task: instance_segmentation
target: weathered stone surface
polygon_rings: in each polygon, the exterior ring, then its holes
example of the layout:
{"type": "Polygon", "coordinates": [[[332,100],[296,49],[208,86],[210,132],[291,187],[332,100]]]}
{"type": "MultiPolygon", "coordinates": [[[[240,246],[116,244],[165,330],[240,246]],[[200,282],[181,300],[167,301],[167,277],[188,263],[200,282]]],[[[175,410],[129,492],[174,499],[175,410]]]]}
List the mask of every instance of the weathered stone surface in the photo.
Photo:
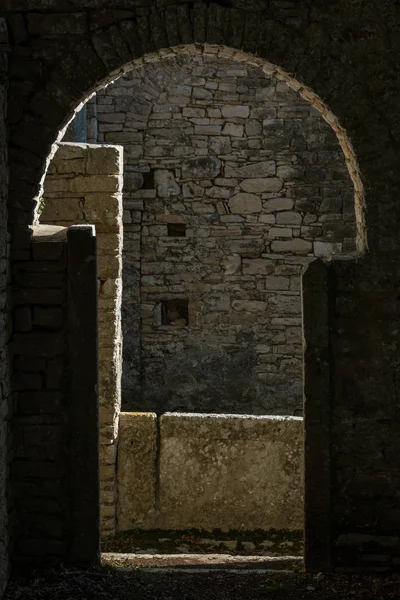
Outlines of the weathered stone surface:
{"type": "Polygon", "coordinates": [[[250,110],[249,106],[233,105],[227,105],[222,107],[221,111],[224,118],[246,118],[249,116],[250,110]]]}
{"type": "Polygon", "coordinates": [[[246,193],[238,193],[229,200],[229,205],[230,209],[233,214],[246,214],[259,213],[262,209],[262,205],[260,197],[254,194],[246,193]]]}
{"type": "Polygon", "coordinates": [[[308,241],[304,240],[300,238],[294,238],[296,239],[285,241],[276,241],[272,242],[272,250],[275,252],[284,252],[296,254],[307,254],[312,252],[312,243],[308,241]]]}
{"type": "Polygon", "coordinates": [[[155,499],[157,442],[156,417],[155,413],[125,413],[120,413],[119,430],[118,455],[118,530],[121,531],[138,528],[152,528],[154,523],[155,509],[154,503],[155,499]]]}
{"type": "Polygon", "coordinates": [[[256,417],[220,415],[191,415],[167,413],[160,418],[160,509],[159,526],[166,529],[204,529],[210,531],[217,528],[224,530],[239,529],[247,531],[277,529],[301,530],[303,525],[302,482],[302,418],[256,417]]]}
{"type": "Polygon", "coordinates": [[[236,254],[229,256],[224,260],[224,264],[225,274],[228,275],[233,275],[239,273],[240,273],[241,266],[242,262],[240,255],[236,254]]]}
{"type": "Polygon", "coordinates": [[[291,198],[279,197],[280,198],[275,198],[263,202],[263,210],[268,213],[269,212],[285,211],[293,208],[294,203],[291,198]]]}
{"type": "Polygon", "coordinates": [[[235,166],[228,164],[225,169],[225,177],[251,178],[262,178],[272,176],[274,176],[276,171],[276,166],[274,161],[264,161],[256,163],[256,162],[247,164],[243,166],[235,166]]]}
{"type": "Polygon", "coordinates": [[[275,177],[269,177],[271,178],[247,179],[243,180],[240,184],[241,189],[246,192],[256,193],[267,192],[277,192],[282,188],[283,184],[283,180],[275,177]]]}
{"type": "Polygon", "coordinates": [[[157,189],[158,195],[162,198],[167,198],[179,195],[180,191],[180,186],[176,182],[173,173],[169,171],[165,170],[156,170],[154,175],[155,183],[157,189]]]}
{"type": "Polygon", "coordinates": [[[182,163],[182,179],[204,179],[213,178],[219,175],[221,167],[221,161],[213,157],[199,157],[201,158],[188,159],[182,163]]]}

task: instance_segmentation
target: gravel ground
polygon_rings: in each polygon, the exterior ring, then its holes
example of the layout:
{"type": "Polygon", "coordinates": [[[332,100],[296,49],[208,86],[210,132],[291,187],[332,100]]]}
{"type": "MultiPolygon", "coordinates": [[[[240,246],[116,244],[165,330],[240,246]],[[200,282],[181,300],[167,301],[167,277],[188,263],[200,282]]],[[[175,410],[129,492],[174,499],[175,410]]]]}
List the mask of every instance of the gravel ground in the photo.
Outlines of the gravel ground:
{"type": "Polygon", "coordinates": [[[348,576],[340,575],[327,575],[307,576],[301,573],[247,573],[229,572],[229,570],[213,572],[205,571],[197,573],[159,571],[155,572],[151,569],[122,569],[111,567],[103,567],[98,569],[84,570],[63,569],[48,571],[44,574],[35,571],[29,575],[13,577],[3,600],[301,600],[305,599],[310,600],[381,600],[400,599],[400,576],[382,577],[359,575],[348,576]]]}

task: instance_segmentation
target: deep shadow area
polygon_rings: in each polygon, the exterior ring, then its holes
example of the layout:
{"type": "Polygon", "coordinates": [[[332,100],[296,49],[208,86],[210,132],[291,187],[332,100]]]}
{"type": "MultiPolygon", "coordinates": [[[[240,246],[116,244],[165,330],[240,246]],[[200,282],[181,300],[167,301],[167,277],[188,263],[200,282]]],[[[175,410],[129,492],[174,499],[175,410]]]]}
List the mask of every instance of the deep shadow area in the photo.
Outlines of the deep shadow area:
{"type": "Polygon", "coordinates": [[[181,573],[155,572],[151,570],[120,570],[112,568],[100,568],[89,570],[68,569],[32,573],[23,577],[14,577],[9,584],[4,600],[167,600],[226,600],[230,599],[241,600],[298,600],[314,598],[330,600],[358,599],[371,600],[399,598],[400,576],[380,577],[376,575],[321,575],[313,576],[300,573],[233,573],[225,572],[181,573]]]}

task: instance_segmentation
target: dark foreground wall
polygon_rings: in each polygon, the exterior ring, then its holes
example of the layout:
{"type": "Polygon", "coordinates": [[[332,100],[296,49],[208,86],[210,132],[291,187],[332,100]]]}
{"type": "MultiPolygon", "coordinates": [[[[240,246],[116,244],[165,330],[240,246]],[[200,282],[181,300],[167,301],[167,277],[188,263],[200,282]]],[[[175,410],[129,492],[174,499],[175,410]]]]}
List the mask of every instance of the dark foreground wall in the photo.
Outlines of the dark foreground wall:
{"type": "Polygon", "coordinates": [[[6,301],[6,294],[8,267],[7,242],[7,207],[6,203],[8,190],[7,155],[7,135],[5,119],[6,115],[8,51],[8,38],[5,20],[0,18],[0,597],[6,583],[8,568],[7,560],[8,546],[6,491],[6,480],[8,471],[7,458],[7,441],[9,408],[9,378],[8,359],[6,351],[6,346],[10,333],[8,325],[6,301]]]}
{"type": "Polygon", "coordinates": [[[39,226],[35,229],[31,243],[27,246],[24,259],[16,262],[14,270],[15,332],[11,347],[13,362],[13,399],[15,410],[13,421],[14,444],[11,471],[11,491],[14,504],[13,518],[14,530],[14,560],[18,563],[51,563],[65,561],[92,561],[97,558],[99,538],[98,408],[97,387],[97,304],[96,243],[92,228],[39,226]]]}
{"type": "MultiPolygon", "coordinates": [[[[8,126],[10,143],[10,167],[9,221],[18,250],[21,229],[32,223],[36,195],[50,146],[78,103],[90,92],[116,76],[124,65],[151,53],[162,58],[172,45],[209,43],[229,46],[271,61],[314,92],[332,112],[326,114],[343,142],[355,183],[359,249],[366,252],[365,240],[368,236],[369,256],[337,269],[336,285],[338,297],[331,349],[335,367],[324,438],[329,440],[330,460],[326,464],[332,480],[330,503],[324,505],[325,526],[313,533],[328,545],[333,566],[377,566],[382,556],[387,566],[387,547],[397,548],[400,519],[396,498],[400,473],[400,454],[395,450],[400,431],[397,418],[398,396],[397,375],[400,344],[397,264],[400,257],[400,210],[399,197],[400,181],[398,135],[400,124],[400,48],[399,43],[400,9],[392,0],[382,0],[378,7],[374,0],[336,0],[332,2],[317,0],[268,2],[263,0],[216,2],[165,2],[125,0],[31,0],[29,11],[25,0],[4,0],[11,42],[8,126]],[[375,558],[364,561],[364,548],[377,548],[375,558]],[[364,185],[366,212],[363,208],[361,181],[364,185]],[[350,542],[356,547],[349,553],[344,546],[350,542]]],[[[310,469],[306,486],[316,480],[310,469]]],[[[326,481],[318,491],[326,493],[326,481]]],[[[306,434],[310,425],[306,415],[305,424],[306,434]]],[[[316,560],[309,568],[320,566],[316,560]]]]}

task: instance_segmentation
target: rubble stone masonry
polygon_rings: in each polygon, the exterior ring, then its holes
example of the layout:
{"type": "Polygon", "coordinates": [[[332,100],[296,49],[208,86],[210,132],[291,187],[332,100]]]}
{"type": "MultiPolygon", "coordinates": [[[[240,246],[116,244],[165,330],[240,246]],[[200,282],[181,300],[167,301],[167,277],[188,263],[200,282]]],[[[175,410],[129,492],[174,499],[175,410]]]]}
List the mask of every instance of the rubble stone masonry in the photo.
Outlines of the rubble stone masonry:
{"type": "MultiPolygon", "coordinates": [[[[398,151],[400,82],[398,77],[400,10],[393,0],[372,1],[260,0],[184,0],[29,0],[2,0],[9,33],[9,64],[3,84],[7,91],[7,126],[0,125],[0,137],[8,140],[8,164],[0,167],[9,178],[8,193],[1,188],[1,216],[5,218],[4,201],[8,195],[8,220],[14,264],[31,260],[29,226],[33,223],[36,201],[50,149],[79,104],[127,69],[178,54],[213,53],[262,68],[284,80],[321,111],[338,136],[354,183],[358,259],[330,261],[326,274],[320,266],[306,277],[305,297],[309,294],[307,325],[305,329],[305,427],[306,447],[305,489],[308,506],[306,513],[306,569],[318,572],[333,568],[373,570],[398,569],[400,507],[398,499],[400,473],[398,412],[399,400],[400,307],[399,292],[400,219],[398,151]]],[[[159,315],[170,323],[178,306],[183,319],[190,309],[191,299],[181,294],[175,306],[164,297],[159,315]]],[[[8,307],[17,306],[20,287],[15,280],[15,269],[9,268],[8,307]]],[[[45,503],[52,500],[52,477],[47,473],[38,485],[45,503]]],[[[139,237],[131,240],[132,263],[141,246],[139,237]]],[[[131,359],[132,391],[136,390],[135,359],[131,359]]],[[[86,368],[96,357],[89,352],[81,365],[86,368]]],[[[15,432],[8,436],[10,453],[14,451],[15,432]]],[[[1,249],[5,249],[5,230],[1,223],[1,249]]],[[[88,485],[74,486],[73,492],[85,491],[88,485]]],[[[239,98],[239,106],[251,106],[239,98]]],[[[5,365],[5,389],[7,393],[7,369],[5,365]]],[[[9,366],[17,373],[15,360],[9,366]]],[[[16,513],[10,505],[11,521],[16,513]]],[[[127,295],[133,304],[139,300],[127,295]]],[[[3,282],[0,295],[3,307],[3,282]]],[[[235,193],[253,193],[238,189],[235,193]]]]}
{"type": "Polygon", "coordinates": [[[264,414],[302,414],[302,351],[300,277],[303,266],[315,258],[355,253],[354,190],[337,137],[320,113],[286,84],[258,68],[219,54],[203,55],[181,54],[134,70],[101,91],[90,102],[88,118],[90,141],[124,145],[123,338],[123,410],[220,412],[264,414]]]}

